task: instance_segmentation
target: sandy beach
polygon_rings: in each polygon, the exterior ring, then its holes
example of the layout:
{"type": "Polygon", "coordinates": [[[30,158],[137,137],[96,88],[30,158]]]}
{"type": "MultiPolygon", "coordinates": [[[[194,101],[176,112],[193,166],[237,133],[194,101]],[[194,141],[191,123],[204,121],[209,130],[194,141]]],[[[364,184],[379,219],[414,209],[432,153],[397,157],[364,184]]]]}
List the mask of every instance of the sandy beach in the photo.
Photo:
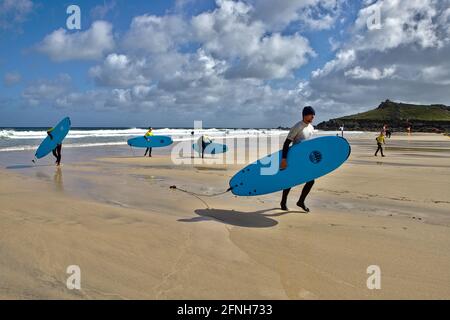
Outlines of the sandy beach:
{"type": "Polygon", "coordinates": [[[243,164],[217,164],[212,158],[196,164],[174,165],[168,150],[161,152],[155,149],[153,158],[144,158],[139,150],[134,156],[116,152],[112,145],[104,153],[84,158],[90,148],[64,151],[63,167],[55,168],[50,157],[36,166],[29,166],[18,153],[3,158],[0,174],[0,299],[419,299],[450,299],[450,137],[435,134],[395,135],[387,141],[386,158],[374,157],[374,134],[368,133],[349,138],[353,150],[349,160],[336,171],[317,180],[307,202],[312,211],[308,214],[296,206],[301,186],[292,191],[289,200],[289,212],[279,211],[280,193],[254,197],[237,197],[229,193],[215,197],[200,197],[169,188],[173,185],[200,194],[215,194],[227,189],[229,180],[243,164]],[[75,264],[81,268],[81,290],[68,290],[66,268],[75,264]],[[367,268],[373,264],[381,268],[381,290],[367,289],[367,268]],[[71,154],[79,153],[75,161],[70,161],[71,154]]]}

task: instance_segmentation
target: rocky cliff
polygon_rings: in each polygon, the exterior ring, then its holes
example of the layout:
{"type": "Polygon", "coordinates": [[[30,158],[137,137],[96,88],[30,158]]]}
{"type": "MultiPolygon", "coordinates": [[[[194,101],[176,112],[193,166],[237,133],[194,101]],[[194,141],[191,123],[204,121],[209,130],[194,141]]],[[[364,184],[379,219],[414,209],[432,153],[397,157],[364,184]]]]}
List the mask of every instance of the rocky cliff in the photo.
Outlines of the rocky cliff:
{"type": "Polygon", "coordinates": [[[345,130],[378,131],[386,124],[394,131],[405,131],[408,126],[415,132],[433,132],[437,133],[450,132],[450,107],[443,105],[418,105],[398,103],[387,100],[379,105],[376,109],[361,113],[330,120],[319,124],[316,129],[325,130],[339,130],[340,126],[344,125],[345,130]]]}

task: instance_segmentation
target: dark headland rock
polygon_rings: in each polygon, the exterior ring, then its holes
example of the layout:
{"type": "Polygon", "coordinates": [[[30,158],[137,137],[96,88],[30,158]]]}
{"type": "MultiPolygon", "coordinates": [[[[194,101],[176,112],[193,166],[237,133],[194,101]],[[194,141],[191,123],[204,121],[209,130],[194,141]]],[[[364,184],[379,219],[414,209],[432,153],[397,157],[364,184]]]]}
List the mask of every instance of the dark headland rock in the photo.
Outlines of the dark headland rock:
{"type": "Polygon", "coordinates": [[[409,127],[416,132],[428,132],[441,133],[450,132],[450,107],[443,105],[418,105],[393,102],[387,99],[375,109],[366,112],[334,119],[320,123],[316,128],[322,130],[338,130],[343,124],[346,131],[379,131],[386,123],[392,131],[403,132],[409,127]]]}

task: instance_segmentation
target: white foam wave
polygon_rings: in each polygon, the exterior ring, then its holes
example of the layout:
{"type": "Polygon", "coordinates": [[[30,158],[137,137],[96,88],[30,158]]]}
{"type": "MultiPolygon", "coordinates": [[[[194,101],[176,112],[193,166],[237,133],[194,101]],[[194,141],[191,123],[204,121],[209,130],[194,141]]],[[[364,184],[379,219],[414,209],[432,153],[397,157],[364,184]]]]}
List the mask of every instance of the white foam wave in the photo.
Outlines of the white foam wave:
{"type": "MultiPolygon", "coordinates": [[[[67,136],[68,139],[92,138],[101,137],[109,138],[114,137],[127,137],[144,135],[146,131],[145,129],[134,128],[130,129],[107,129],[85,130],[71,130],[67,136]]],[[[195,136],[198,136],[202,134],[207,134],[211,136],[223,136],[228,134],[241,135],[256,135],[267,132],[273,134],[273,133],[282,132],[281,130],[273,130],[251,129],[247,130],[237,129],[203,129],[199,130],[195,130],[195,136]]],[[[30,130],[26,131],[7,129],[0,130],[0,139],[42,139],[46,137],[46,131],[40,130],[30,130]]],[[[185,136],[191,136],[192,129],[175,129],[166,128],[162,129],[154,129],[154,135],[185,136]]]]}

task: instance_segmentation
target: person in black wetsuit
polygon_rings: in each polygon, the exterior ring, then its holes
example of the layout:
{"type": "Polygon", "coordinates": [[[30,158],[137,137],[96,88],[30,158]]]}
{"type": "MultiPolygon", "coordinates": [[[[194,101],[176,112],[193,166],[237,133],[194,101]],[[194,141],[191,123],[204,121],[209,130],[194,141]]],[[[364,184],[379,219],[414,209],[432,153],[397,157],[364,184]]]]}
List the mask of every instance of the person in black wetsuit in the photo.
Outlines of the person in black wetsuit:
{"type": "MultiPolygon", "coordinates": [[[[57,166],[60,166],[61,159],[62,143],[59,143],[52,151],[53,156],[56,158],[56,162],[55,162],[57,166]]],[[[51,132],[55,129],[53,128],[52,128],[48,130],[47,133],[51,140],[53,140],[53,136],[51,132]]]]}
{"type": "MultiPolygon", "coordinates": [[[[315,116],[315,112],[313,108],[308,106],[303,109],[302,115],[303,120],[294,125],[290,130],[290,131],[283,146],[282,157],[280,165],[280,170],[286,169],[288,165],[287,158],[289,150],[291,143],[295,144],[302,143],[300,142],[311,138],[314,132],[314,128],[311,124],[315,116]]],[[[313,180],[306,183],[303,188],[301,195],[297,203],[297,205],[305,211],[308,212],[311,210],[305,205],[306,196],[307,197],[313,186],[315,181],[313,180]]],[[[282,210],[288,211],[287,204],[287,198],[289,193],[291,188],[283,190],[282,199],[280,205],[282,210]]]]}
{"type": "Polygon", "coordinates": [[[202,158],[204,158],[204,152],[207,146],[211,143],[212,143],[212,139],[208,136],[206,135],[202,135],[198,138],[197,143],[199,147],[200,153],[202,158]]]}

